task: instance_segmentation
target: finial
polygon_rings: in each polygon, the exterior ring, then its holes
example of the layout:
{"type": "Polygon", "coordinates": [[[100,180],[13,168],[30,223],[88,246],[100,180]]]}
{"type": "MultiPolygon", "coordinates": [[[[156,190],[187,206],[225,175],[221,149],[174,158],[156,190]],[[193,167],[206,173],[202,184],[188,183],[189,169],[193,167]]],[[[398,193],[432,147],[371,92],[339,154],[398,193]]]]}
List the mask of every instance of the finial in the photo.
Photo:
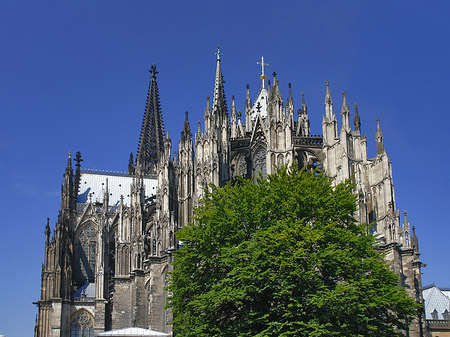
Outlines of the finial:
{"type": "Polygon", "coordinates": [[[241,110],[238,110],[237,115],[239,120],[241,117],[241,110]]]}
{"type": "Polygon", "coordinates": [[[246,87],[247,90],[249,90],[249,84],[247,84],[246,87]]]}
{"type": "Polygon", "coordinates": [[[217,61],[220,61],[220,57],[222,54],[220,52],[220,45],[218,45],[217,48],[217,52],[215,54],[217,57],[217,61]]]}
{"type": "Polygon", "coordinates": [[[188,118],[188,111],[186,111],[185,114],[185,119],[187,122],[188,118]]]}
{"type": "Polygon", "coordinates": [[[377,130],[380,130],[380,120],[381,119],[377,118],[377,130]]]}
{"type": "Polygon", "coordinates": [[[206,98],[207,104],[206,103],[206,107],[209,111],[210,107],[210,98],[209,94],[206,98]]]}
{"type": "Polygon", "coordinates": [[[277,73],[274,71],[272,74],[274,78],[276,77],[277,73]]]}
{"type": "Polygon", "coordinates": [[[302,91],[302,105],[305,104],[305,98],[304,91],[302,91]]]}
{"type": "Polygon", "coordinates": [[[232,106],[234,109],[235,105],[235,97],[233,94],[232,99],[232,106]]]}

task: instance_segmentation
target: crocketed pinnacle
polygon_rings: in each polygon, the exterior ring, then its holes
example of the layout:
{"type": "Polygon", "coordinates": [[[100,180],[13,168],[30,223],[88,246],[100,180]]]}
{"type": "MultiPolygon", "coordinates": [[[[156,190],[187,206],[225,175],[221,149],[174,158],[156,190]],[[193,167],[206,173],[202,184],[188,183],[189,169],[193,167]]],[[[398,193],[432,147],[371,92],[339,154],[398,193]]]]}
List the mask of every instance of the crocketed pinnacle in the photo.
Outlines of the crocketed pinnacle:
{"type": "Polygon", "coordinates": [[[224,85],[223,77],[221,69],[221,58],[220,47],[218,45],[216,55],[217,55],[216,66],[216,70],[215,81],[213,101],[212,108],[213,114],[223,115],[227,113],[227,107],[224,89],[224,85]]]}
{"type": "Polygon", "coordinates": [[[153,173],[156,167],[159,156],[164,153],[164,127],[156,77],[157,72],[155,63],[153,64],[150,71],[151,77],[144,116],[136,159],[136,165],[140,173],[146,175],[153,173]]]}
{"type": "Polygon", "coordinates": [[[329,86],[329,82],[327,79],[326,84],[326,92],[325,101],[325,105],[331,105],[332,103],[332,102],[329,86]]]}

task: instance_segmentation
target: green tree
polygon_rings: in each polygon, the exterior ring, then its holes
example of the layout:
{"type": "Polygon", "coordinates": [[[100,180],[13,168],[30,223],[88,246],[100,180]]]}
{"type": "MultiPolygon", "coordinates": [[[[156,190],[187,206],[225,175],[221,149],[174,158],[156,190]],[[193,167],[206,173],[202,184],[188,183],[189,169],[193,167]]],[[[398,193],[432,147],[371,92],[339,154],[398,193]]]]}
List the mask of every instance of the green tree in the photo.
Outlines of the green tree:
{"type": "Polygon", "coordinates": [[[376,238],[368,233],[368,225],[358,225],[352,216],[356,209],[356,201],[351,192],[353,186],[349,181],[333,187],[329,178],[320,173],[284,167],[266,179],[259,178],[255,184],[246,179],[222,188],[212,187],[212,192],[207,192],[200,207],[196,209],[195,223],[185,227],[177,235],[185,247],[177,251],[169,289],[172,294],[168,302],[174,313],[174,330],[181,336],[402,336],[401,330],[408,328],[406,323],[417,310],[414,302],[399,285],[399,277],[388,269],[382,254],[376,250],[376,238]]]}

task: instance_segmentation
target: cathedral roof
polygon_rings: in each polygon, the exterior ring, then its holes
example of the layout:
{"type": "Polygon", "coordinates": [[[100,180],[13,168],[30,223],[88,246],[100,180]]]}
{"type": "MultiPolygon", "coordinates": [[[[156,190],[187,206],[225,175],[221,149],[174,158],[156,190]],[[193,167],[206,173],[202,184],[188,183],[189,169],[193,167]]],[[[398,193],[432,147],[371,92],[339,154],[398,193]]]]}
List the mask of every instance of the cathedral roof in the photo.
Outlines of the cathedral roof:
{"type": "MultiPolygon", "coordinates": [[[[109,205],[114,206],[120,203],[121,196],[123,196],[124,204],[129,205],[131,201],[130,196],[130,187],[133,181],[133,176],[108,173],[92,172],[87,172],[83,171],[81,174],[80,183],[76,202],[79,204],[87,203],[90,199],[94,202],[103,202],[106,190],[107,189],[109,193],[109,205]]],[[[157,182],[157,178],[143,178],[146,195],[146,198],[156,194],[157,182]]]]}
{"type": "Polygon", "coordinates": [[[165,333],[153,330],[146,329],[135,327],[131,327],[133,328],[127,328],[115,330],[104,332],[97,334],[97,336],[122,336],[122,337],[126,336],[131,337],[138,336],[155,337],[170,336],[170,334],[165,333]]]}

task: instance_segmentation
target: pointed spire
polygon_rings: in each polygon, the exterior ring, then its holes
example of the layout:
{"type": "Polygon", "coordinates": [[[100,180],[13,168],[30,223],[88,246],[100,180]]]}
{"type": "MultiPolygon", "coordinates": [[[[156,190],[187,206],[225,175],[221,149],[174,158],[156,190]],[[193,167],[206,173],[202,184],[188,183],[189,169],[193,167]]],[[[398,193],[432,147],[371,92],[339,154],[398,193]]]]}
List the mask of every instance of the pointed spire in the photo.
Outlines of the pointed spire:
{"type": "Polygon", "coordinates": [[[349,109],[346,99],[346,93],[345,91],[342,93],[343,97],[343,101],[342,105],[341,112],[348,112],[349,110],[349,109]]]}
{"type": "Polygon", "coordinates": [[[133,175],[135,173],[134,160],[133,153],[131,152],[130,154],[128,168],[128,173],[129,175],[133,175]]]}
{"type": "Polygon", "coordinates": [[[358,112],[358,105],[359,104],[355,103],[355,112],[354,121],[355,131],[359,133],[360,133],[360,126],[361,126],[359,113],[358,112]]]}
{"type": "Polygon", "coordinates": [[[164,127],[156,77],[157,72],[155,63],[153,64],[150,71],[151,77],[144,116],[136,159],[137,166],[138,166],[141,173],[148,174],[154,172],[160,155],[164,153],[164,127]]]}
{"type": "Polygon", "coordinates": [[[329,86],[329,80],[326,80],[326,90],[325,105],[331,105],[332,103],[332,102],[329,86]]]}
{"type": "Polygon", "coordinates": [[[72,156],[70,151],[68,154],[68,160],[64,175],[63,176],[63,182],[61,188],[61,209],[73,208],[71,207],[74,206],[73,200],[73,177],[72,160],[72,156]]]}
{"type": "Polygon", "coordinates": [[[73,197],[76,202],[76,198],[77,198],[81,180],[81,162],[84,160],[81,158],[81,154],[80,151],[77,151],[76,154],[74,161],[76,162],[76,170],[74,183],[73,190],[73,197]]]}
{"type": "Polygon", "coordinates": [[[268,80],[268,97],[271,97],[272,96],[271,87],[271,82],[272,81],[268,80]]]}
{"type": "Polygon", "coordinates": [[[346,93],[344,90],[343,95],[343,101],[341,109],[342,127],[342,129],[347,130],[345,131],[350,132],[349,112],[349,108],[346,99],[346,93]]]}
{"type": "Polygon", "coordinates": [[[220,115],[227,113],[227,108],[224,89],[224,85],[223,77],[221,69],[221,61],[220,56],[222,55],[220,52],[220,47],[218,45],[216,55],[217,55],[216,68],[215,83],[214,90],[213,103],[212,107],[213,113],[216,113],[220,115]]]}
{"type": "Polygon", "coordinates": [[[190,138],[192,137],[192,136],[188,119],[188,111],[186,111],[185,114],[185,118],[183,131],[181,133],[181,137],[182,141],[186,141],[190,138]]]}
{"type": "Polygon", "coordinates": [[[72,156],[70,150],[68,153],[68,160],[65,173],[71,173],[73,172],[72,167],[72,156]]]}
{"type": "Polygon", "coordinates": [[[384,152],[383,139],[383,135],[382,131],[380,127],[380,121],[378,117],[377,120],[377,125],[376,138],[377,150],[377,154],[381,154],[384,152]]]}
{"type": "Polygon", "coordinates": [[[326,84],[326,89],[325,104],[326,116],[327,118],[331,118],[333,116],[332,105],[332,101],[329,86],[329,82],[327,79],[326,84]]]}
{"type": "Polygon", "coordinates": [[[47,222],[45,228],[45,243],[46,247],[49,245],[50,241],[50,236],[51,232],[49,222],[49,218],[47,218],[47,222]]]}
{"type": "Polygon", "coordinates": [[[291,89],[291,83],[288,83],[289,93],[288,98],[288,102],[293,105],[293,101],[291,89]]]}
{"type": "Polygon", "coordinates": [[[302,110],[303,114],[307,114],[307,105],[305,101],[305,95],[303,90],[302,92],[302,110]]]}

